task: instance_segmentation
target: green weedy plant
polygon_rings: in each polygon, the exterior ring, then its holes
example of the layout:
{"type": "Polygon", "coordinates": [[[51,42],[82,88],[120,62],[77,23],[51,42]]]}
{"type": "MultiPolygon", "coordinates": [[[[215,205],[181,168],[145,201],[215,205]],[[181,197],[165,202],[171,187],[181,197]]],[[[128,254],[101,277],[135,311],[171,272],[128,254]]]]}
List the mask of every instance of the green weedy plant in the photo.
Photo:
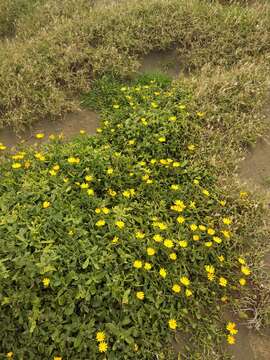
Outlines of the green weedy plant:
{"type": "MultiPolygon", "coordinates": [[[[175,334],[188,339],[181,354],[183,358],[196,359],[206,353],[220,353],[226,339],[230,344],[237,340],[237,329],[234,323],[226,324],[222,319],[223,311],[240,297],[252,291],[252,277],[248,254],[256,241],[242,220],[243,214],[254,215],[254,204],[244,192],[241,197],[224,193],[217,181],[215,169],[201,153],[201,140],[206,114],[188,108],[192,95],[178,86],[168,85],[167,79],[144,79],[134,84],[126,85],[115,84],[114,96],[110,101],[98,102],[103,118],[102,126],[94,137],[83,134],[69,144],[56,139],[40,149],[20,150],[17,154],[4,153],[1,159],[0,205],[2,216],[0,226],[0,299],[1,355],[19,359],[115,359],[166,359],[174,358],[170,343],[175,334]]],[[[87,99],[91,104],[105,92],[107,79],[103,79],[87,99]]]]}

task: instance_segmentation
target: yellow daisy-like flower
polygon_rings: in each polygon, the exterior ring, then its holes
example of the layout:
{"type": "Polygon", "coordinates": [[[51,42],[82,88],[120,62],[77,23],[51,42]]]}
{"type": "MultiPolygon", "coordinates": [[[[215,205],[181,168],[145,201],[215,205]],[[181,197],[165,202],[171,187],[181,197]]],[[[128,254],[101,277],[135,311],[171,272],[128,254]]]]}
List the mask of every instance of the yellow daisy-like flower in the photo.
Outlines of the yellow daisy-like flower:
{"type": "Polygon", "coordinates": [[[228,334],[227,339],[228,344],[232,345],[235,344],[235,337],[231,335],[229,335],[228,334]]]}
{"type": "Polygon", "coordinates": [[[207,277],[209,281],[213,281],[215,277],[216,276],[212,273],[207,273],[207,277]]]}
{"type": "Polygon", "coordinates": [[[117,195],[116,191],[112,190],[113,189],[108,189],[108,193],[111,197],[115,197],[117,195]]]}
{"type": "Polygon", "coordinates": [[[214,274],[215,270],[214,266],[212,265],[205,265],[205,268],[206,272],[214,274]]]}
{"type": "Polygon", "coordinates": [[[170,116],[169,119],[169,121],[175,122],[177,118],[175,117],[177,116],[170,116]]]}
{"type": "Polygon", "coordinates": [[[43,282],[44,287],[48,287],[50,283],[50,279],[46,277],[42,279],[42,284],[43,282]]]}
{"type": "Polygon", "coordinates": [[[142,239],[146,236],[145,235],[143,232],[139,231],[138,230],[135,234],[135,237],[138,239],[142,239]]]}
{"type": "Polygon", "coordinates": [[[87,183],[83,183],[80,185],[81,189],[87,189],[89,186],[89,184],[87,183]]]}
{"type": "Polygon", "coordinates": [[[180,278],[180,282],[185,286],[189,286],[190,284],[190,280],[185,276],[184,276],[180,278]]]}
{"type": "Polygon", "coordinates": [[[190,151],[194,151],[195,149],[195,145],[193,144],[189,144],[188,147],[189,152],[190,151]]]}
{"type": "Polygon", "coordinates": [[[109,175],[113,174],[114,171],[113,168],[112,169],[111,167],[107,169],[107,174],[109,175]]]}
{"type": "Polygon", "coordinates": [[[106,207],[105,207],[101,209],[104,214],[109,214],[110,213],[110,209],[109,209],[106,207]]]}
{"type": "Polygon", "coordinates": [[[158,141],[162,143],[165,142],[166,142],[166,137],[162,136],[158,138],[158,141]]]}
{"type": "Polygon", "coordinates": [[[142,268],[143,263],[141,263],[143,262],[139,260],[135,260],[133,264],[133,267],[138,268],[136,269],[142,268]]]}
{"type": "Polygon", "coordinates": [[[208,234],[212,236],[215,234],[215,230],[211,228],[210,227],[207,231],[208,234]]]}
{"type": "Polygon", "coordinates": [[[198,227],[197,226],[196,224],[192,224],[191,223],[190,228],[192,231],[196,231],[198,227]]]}
{"type": "Polygon", "coordinates": [[[163,243],[164,243],[164,246],[168,248],[172,248],[174,245],[173,241],[169,239],[165,239],[163,243]]]}
{"type": "Polygon", "coordinates": [[[85,134],[87,132],[85,130],[81,129],[80,132],[81,135],[85,134]]]}
{"type": "Polygon", "coordinates": [[[100,227],[104,226],[106,222],[105,221],[104,219],[101,219],[97,221],[95,225],[98,227],[100,227]]]}
{"type": "Polygon", "coordinates": [[[94,190],[93,189],[89,189],[88,188],[87,193],[89,196],[93,196],[94,194],[94,190]]]}
{"type": "Polygon", "coordinates": [[[150,257],[151,256],[155,255],[156,251],[154,248],[148,247],[147,249],[147,253],[150,257]]]}
{"type": "Polygon", "coordinates": [[[241,286],[245,286],[246,284],[246,279],[242,278],[239,279],[239,283],[241,286]]]}
{"type": "Polygon", "coordinates": [[[198,112],[196,113],[198,117],[204,117],[205,113],[206,112],[198,112]]]}
{"type": "Polygon", "coordinates": [[[115,224],[119,229],[123,229],[125,227],[125,223],[122,221],[116,221],[115,224]]]}
{"type": "Polygon", "coordinates": [[[43,208],[45,209],[49,207],[51,206],[49,205],[51,205],[49,201],[44,201],[43,204],[43,208]]]}
{"type": "Polygon", "coordinates": [[[178,284],[174,284],[172,288],[172,291],[176,293],[180,293],[181,289],[180,285],[178,284]]]}
{"type": "Polygon", "coordinates": [[[44,138],[45,134],[44,136],[44,133],[38,133],[34,136],[38,139],[40,139],[44,138]]]}
{"type": "Polygon", "coordinates": [[[200,236],[198,235],[193,235],[193,240],[196,241],[200,240],[200,236]]]}
{"type": "Polygon", "coordinates": [[[104,353],[107,351],[108,347],[107,343],[105,342],[100,342],[98,346],[99,350],[99,352],[104,353]]]}
{"type": "Polygon", "coordinates": [[[217,236],[213,236],[214,243],[215,242],[219,244],[223,241],[222,240],[221,238],[217,236]]]}
{"type": "Polygon", "coordinates": [[[7,358],[12,358],[14,355],[14,353],[12,352],[8,352],[6,355],[7,358]]]}
{"type": "Polygon", "coordinates": [[[167,275],[167,273],[165,269],[163,268],[162,267],[159,271],[160,276],[163,278],[165,278],[167,275]]]}
{"type": "Polygon", "coordinates": [[[113,245],[114,244],[118,243],[119,239],[118,237],[114,236],[112,240],[113,245]]]}
{"type": "Polygon", "coordinates": [[[79,160],[81,159],[73,157],[69,157],[68,160],[67,160],[69,164],[77,164],[81,161],[79,160]]]}
{"type": "Polygon", "coordinates": [[[226,287],[228,282],[227,279],[223,278],[225,277],[220,277],[219,280],[219,285],[223,287],[226,287]]]}
{"type": "Polygon", "coordinates": [[[230,232],[226,230],[222,230],[221,232],[222,232],[225,238],[229,239],[231,236],[230,237],[230,232]]]}
{"type": "Polygon", "coordinates": [[[163,241],[163,237],[159,234],[157,234],[153,236],[154,241],[158,242],[158,243],[163,241]]]}
{"type": "Polygon", "coordinates": [[[188,246],[188,242],[185,240],[180,240],[179,243],[180,247],[185,248],[188,246]]]}
{"type": "Polygon", "coordinates": [[[245,275],[247,276],[251,274],[251,272],[249,268],[250,267],[248,267],[244,265],[242,265],[241,268],[241,272],[245,275]]]}
{"type": "Polygon", "coordinates": [[[0,150],[2,150],[2,151],[6,149],[6,146],[1,143],[0,144],[0,150]]]}
{"type": "Polygon", "coordinates": [[[53,358],[55,359],[53,360],[62,360],[62,357],[57,356],[53,358]]]}
{"type": "Polygon", "coordinates": [[[229,218],[223,218],[223,223],[226,225],[230,225],[232,222],[233,221],[229,218]]]}
{"type": "Polygon", "coordinates": [[[169,258],[174,261],[177,259],[177,254],[175,253],[171,253],[170,255],[169,253],[169,258]]]}
{"type": "Polygon", "coordinates": [[[17,169],[21,168],[22,164],[21,166],[21,163],[13,163],[12,166],[13,169],[17,169]]]}
{"type": "Polygon", "coordinates": [[[118,104],[114,104],[113,107],[115,109],[119,109],[120,107],[120,105],[118,104]]]}
{"type": "Polygon", "coordinates": [[[204,231],[206,231],[207,227],[206,229],[206,226],[202,225],[199,225],[199,230],[204,231]]]}
{"type": "Polygon", "coordinates": [[[85,181],[89,182],[93,180],[93,176],[89,175],[86,175],[85,177],[85,181]]]}
{"type": "Polygon", "coordinates": [[[219,256],[218,257],[219,261],[222,262],[226,259],[223,257],[225,256],[221,255],[219,256]]]}
{"type": "Polygon", "coordinates": [[[208,190],[207,189],[203,189],[202,192],[204,195],[208,197],[210,194],[208,190]]]}
{"type": "Polygon", "coordinates": [[[173,184],[169,187],[173,190],[176,191],[180,189],[180,186],[176,184],[173,184]]]}
{"type": "Polygon", "coordinates": [[[144,292],[140,291],[136,293],[136,297],[140,300],[144,300],[145,294],[144,296],[144,292]]]}
{"type": "Polygon", "coordinates": [[[172,166],[176,168],[181,166],[181,163],[179,162],[173,162],[172,166]]]}
{"type": "Polygon", "coordinates": [[[193,293],[190,289],[186,289],[185,292],[186,297],[191,297],[193,293]]]}
{"type": "Polygon", "coordinates": [[[98,331],[96,334],[96,339],[99,343],[100,342],[104,341],[106,337],[105,332],[101,331],[98,331]]]}
{"type": "Polygon", "coordinates": [[[152,102],[151,105],[151,107],[156,108],[158,107],[158,104],[154,102],[152,102]]]}
{"type": "Polygon", "coordinates": [[[239,256],[238,261],[241,265],[245,265],[246,264],[245,260],[241,257],[240,258],[239,256]]]}
{"type": "Polygon", "coordinates": [[[176,217],[178,218],[176,219],[179,224],[183,224],[185,222],[185,218],[182,216],[178,216],[180,217],[176,217]]]}
{"type": "Polygon", "coordinates": [[[145,261],[144,268],[144,269],[148,271],[149,270],[151,270],[152,266],[150,263],[146,262],[145,261]]]}
{"type": "Polygon", "coordinates": [[[227,327],[226,325],[226,329],[230,332],[231,335],[235,335],[239,332],[238,331],[236,328],[236,324],[233,322],[228,322],[227,327]]]}
{"type": "Polygon", "coordinates": [[[210,241],[206,242],[203,244],[207,247],[210,247],[214,244],[210,241]]]}
{"type": "Polygon", "coordinates": [[[173,330],[175,330],[177,327],[177,321],[174,319],[170,319],[168,322],[169,328],[173,330]]]}

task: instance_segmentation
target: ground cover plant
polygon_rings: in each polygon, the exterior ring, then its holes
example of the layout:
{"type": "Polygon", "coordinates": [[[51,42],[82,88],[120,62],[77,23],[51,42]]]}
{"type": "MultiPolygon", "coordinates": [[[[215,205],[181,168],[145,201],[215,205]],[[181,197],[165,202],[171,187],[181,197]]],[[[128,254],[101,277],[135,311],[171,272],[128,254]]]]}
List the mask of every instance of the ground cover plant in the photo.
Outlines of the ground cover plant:
{"type": "Polygon", "coordinates": [[[0,54],[0,126],[9,125],[18,130],[42,118],[54,119],[79,106],[78,95],[92,87],[89,80],[108,72],[112,72],[122,77],[129,76],[137,70],[142,56],[153,50],[166,50],[174,47],[178,49],[179,57],[183,65],[183,70],[199,72],[204,65],[210,64],[212,69],[217,66],[227,69],[243,64],[262,62],[269,64],[269,31],[270,17],[269,2],[262,1],[250,7],[245,7],[235,4],[228,6],[221,6],[218,1],[184,0],[150,0],[112,2],[111,6],[101,6],[98,1],[80,0],[65,0],[60,3],[53,0],[44,0],[30,12],[17,18],[15,30],[15,37],[2,43],[0,54]]]}
{"type": "Polygon", "coordinates": [[[225,192],[218,180],[218,170],[204,154],[204,135],[207,115],[201,108],[193,109],[192,93],[160,76],[156,78],[146,77],[132,84],[122,84],[106,78],[96,83],[92,92],[84,97],[84,106],[97,105],[102,115],[102,125],[94,138],[83,133],[72,142],[66,143],[51,136],[51,143],[39,149],[22,149],[15,154],[9,153],[2,144],[0,202],[2,214],[0,233],[1,238],[0,253],[1,352],[3,356],[18,359],[167,359],[176,357],[172,350],[171,340],[177,333],[187,340],[180,356],[188,359],[207,358],[225,358],[226,343],[233,344],[237,339],[237,324],[222,320],[224,311],[236,304],[242,296],[251,294],[254,286],[252,249],[260,244],[249,220],[253,217],[253,225],[260,216],[259,207],[244,193],[225,192]]]}

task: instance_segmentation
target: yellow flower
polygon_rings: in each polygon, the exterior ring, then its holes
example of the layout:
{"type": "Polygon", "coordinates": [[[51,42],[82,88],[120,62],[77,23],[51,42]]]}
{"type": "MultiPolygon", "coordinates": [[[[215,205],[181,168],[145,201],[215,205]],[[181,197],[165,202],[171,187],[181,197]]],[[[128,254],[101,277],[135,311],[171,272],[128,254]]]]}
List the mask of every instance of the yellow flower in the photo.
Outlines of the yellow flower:
{"type": "Polygon", "coordinates": [[[158,243],[163,241],[163,237],[159,234],[157,234],[153,236],[154,241],[158,242],[158,243]]]}
{"type": "Polygon", "coordinates": [[[107,351],[108,347],[107,343],[105,342],[100,342],[98,346],[99,350],[99,352],[103,353],[107,351]]]}
{"type": "Polygon", "coordinates": [[[173,167],[175,167],[176,168],[181,166],[181,163],[179,162],[173,162],[173,167]]]}
{"type": "Polygon", "coordinates": [[[190,284],[190,280],[185,276],[184,276],[180,278],[180,282],[185,286],[189,286],[190,284]]]}
{"type": "Polygon", "coordinates": [[[114,104],[113,107],[115,109],[119,109],[120,105],[118,104],[114,104]]]}
{"type": "Polygon", "coordinates": [[[223,218],[223,223],[226,225],[230,225],[232,222],[233,221],[229,218],[223,218]]]}
{"type": "Polygon", "coordinates": [[[207,273],[207,277],[209,281],[213,281],[215,277],[216,276],[212,273],[207,273]]]}
{"type": "Polygon", "coordinates": [[[115,193],[117,192],[111,189],[108,189],[108,193],[111,197],[115,197],[117,193],[115,193]]]}
{"type": "Polygon", "coordinates": [[[213,274],[214,274],[215,270],[214,266],[212,265],[205,265],[205,268],[206,272],[213,274]]]}
{"type": "Polygon", "coordinates": [[[198,112],[196,113],[198,117],[203,117],[205,114],[205,112],[198,112]]]}
{"type": "Polygon", "coordinates": [[[44,201],[43,204],[43,208],[47,208],[50,207],[50,202],[48,201],[44,201]]]}
{"type": "Polygon", "coordinates": [[[62,360],[62,357],[57,356],[53,358],[55,359],[53,360],[62,360]]]}
{"type": "Polygon", "coordinates": [[[113,174],[114,171],[113,168],[112,169],[111,167],[107,169],[107,174],[109,175],[113,174]]]}
{"type": "Polygon", "coordinates": [[[89,189],[88,188],[87,193],[89,196],[93,196],[94,194],[94,190],[93,189],[89,189]]]}
{"type": "Polygon", "coordinates": [[[223,234],[225,238],[229,239],[230,237],[230,232],[225,230],[221,231],[223,234]]]}
{"type": "Polygon", "coordinates": [[[34,136],[38,139],[40,139],[44,138],[45,135],[42,133],[38,133],[34,136]]]}
{"type": "Polygon", "coordinates": [[[225,256],[221,255],[219,256],[218,257],[219,261],[222,262],[226,259],[223,257],[225,256]]]}
{"type": "Polygon", "coordinates": [[[19,169],[22,165],[19,163],[13,163],[12,166],[13,169],[19,169]]]}
{"type": "Polygon", "coordinates": [[[176,219],[179,224],[183,224],[185,222],[185,218],[182,216],[178,216],[177,219],[176,219]]]}
{"type": "Polygon", "coordinates": [[[246,284],[246,279],[242,278],[239,279],[239,283],[241,286],[245,286],[246,284]]]}
{"type": "Polygon", "coordinates": [[[211,235],[211,236],[215,234],[215,230],[211,228],[210,227],[207,231],[208,234],[211,235]]]}
{"type": "Polygon", "coordinates": [[[110,213],[110,209],[109,209],[106,207],[105,207],[101,209],[104,214],[109,214],[110,213]]]}
{"type": "Polygon", "coordinates": [[[112,243],[115,244],[119,241],[119,238],[115,236],[114,237],[112,240],[112,243]]]}
{"type": "Polygon", "coordinates": [[[159,271],[160,276],[163,278],[165,278],[167,275],[167,273],[165,269],[163,268],[162,267],[159,271]]]}
{"type": "Polygon", "coordinates": [[[179,107],[179,109],[183,110],[186,109],[186,105],[182,104],[180,104],[179,107]]]}
{"type": "Polygon", "coordinates": [[[116,221],[115,224],[119,229],[123,229],[125,227],[125,223],[122,221],[116,221]]]}
{"type": "Polygon", "coordinates": [[[105,220],[103,219],[101,219],[97,221],[95,225],[98,227],[101,227],[105,225],[105,220]]]}
{"type": "Polygon", "coordinates": [[[222,205],[220,206],[225,206],[226,205],[226,201],[225,200],[222,200],[218,202],[222,205]]]}
{"type": "Polygon", "coordinates": [[[206,226],[202,225],[199,225],[199,230],[204,231],[206,231],[206,226]]]}
{"type": "Polygon", "coordinates": [[[142,268],[143,263],[141,263],[143,262],[139,260],[135,260],[133,264],[133,267],[138,268],[136,269],[142,268]]]}
{"type": "Polygon", "coordinates": [[[151,270],[152,266],[150,263],[146,262],[145,261],[144,268],[146,270],[151,270]]]}
{"type": "Polygon", "coordinates": [[[214,236],[213,236],[213,240],[217,243],[219,244],[223,241],[222,240],[220,237],[214,236]]]}
{"type": "Polygon", "coordinates": [[[246,264],[245,260],[241,257],[240,258],[239,256],[238,261],[241,265],[245,265],[246,264]]]}
{"type": "Polygon", "coordinates": [[[181,289],[180,285],[176,284],[174,284],[172,288],[172,291],[176,293],[180,293],[181,289]]]}
{"type": "Polygon", "coordinates": [[[12,358],[14,354],[13,352],[8,352],[6,355],[7,358],[12,358]]]}
{"type": "Polygon", "coordinates": [[[246,192],[241,191],[240,194],[240,198],[244,198],[248,196],[248,193],[246,192]]]}
{"type": "Polygon", "coordinates": [[[166,142],[166,137],[162,136],[158,138],[158,141],[162,143],[162,142],[166,142]]]}
{"type": "Polygon", "coordinates": [[[232,345],[235,344],[235,337],[231,335],[229,335],[228,334],[227,339],[228,344],[232,345]]]}
{"type": "Polygon", "coordinates": [[[214,244],[210,241],[206,242],[203,244],[207,247],[210,247],[214,244]]]}
{"type": "Polygon", "coordinates": [[[53,170],[58,171],[60,168],[61,167],[57,164],[53,166],[53,170]]]}
{"type": "Polygon", "coordinates": [[[129,140],[128,143],[130,145],[134,145],[136,141],[133,139],[131,140],[129,140]]]}
{"type": "Polygon", "coordinates": [[[194,144],[190,144],[189,146],[188,144],[188,150],[193,151],[195,150],[195,145],[194,144]]]}
{"type": "Polygon", "coordinates": [[[169,116],[169,121],[174,121],[172,122],[176,121],[176,116],[171,116],[170,118],[169,116]]]}
{"type": "Polygon", "coordinates": [[[135,237],[138,239],[142,239],[146,236],[145,235],[143,232],[139,231],[138,230],[135,234],[135,237]]]}
{"type": "Polygon", "coordinates": [[[186,297],[188,297],[192,296],[193,293],[192,292],[190,289],[186,289],[185,292],[186,297]]]}
{"type": "Polygon", "coordinates": [[[198,179],[194,179],[193,182],[196,186],[197,185],[199,184],[199,180],[198,179]]]}
{"type": "Polygon", "coordinates": [[[174,261],[177,259],[177,254],[175,253],[171,253],[169,256],[170,259],[174,261]]]}
{"type": "Polygon", "coordinates": [[[49,137],[50,140],[54,140],[56,138],[54,134],[50,134],[49,137]]]}
{"type": "Polygon", "coordinates": [[[136,293],[136,297],[140,300],[143,300],[145,296],[144,297],[144,292],[140,291],[136,293]]]}
{"type": "Polygon", "coordinates": [[[89,182],[93,180],[93,177],[90,175],[86,175],[85,177],[85,181],[89,182]]]}
{"type": "Polygon", "coordinates": [[[188,246],[188,242],[186,240],[183,240],[179,241],[179,243],[180,247],[185,248],[188,246]]]}
{"type": "Polygon", "coordinates": [[[80,185],[81,189],[87,189],[89,186],[89,184],[87,183],[83,183],[80,185]]]}
{"type": "Polygon", "coordinates": [[[1,143],[0,144],[0,150],[2,150],[2,151],[6,149],[6,146],[1,143]]]}
{"type": "Polygon", "coordinates": [[[68,161],[69,164],[76,164],[80,162],[80,159],[78,158],[73,157],[69,157],[67,161],[68,161]]]}
{"type": "Polygon", "coordinates": [[[166,239],[164,241],[164,246],[168,248],[172,248],[174,245],[172,240],[166,239]]]}
{"type": "Polygon", "coordinates": [[[171,189],[175,191],[180,189],[180,186],[176,184],[172,184],[170,187],[171,189]]]}
{"type": "Polygon", "coordinates": [[[223,278],[225,277],[220,277],[219,280],[219,285],[223,287],[226,287],[228,282],[227,279],[223,278]]]}
{"type": "Polygon", "coordinates": [[[191,223],[190,228],[192,231],[196,231],[197,229],[197,225],[196,224],[192,224],[191,223]]]}
{"type": "Polygon", "coordinates": [[[168,322],[169,328],[173,330],[175,330],[177,327],[177,321],[174,319],[170,319],[168,322]]]}
{"type": "Polygon", "coordinates": [[[251,272],[249,268],[250,267],[248,267],[244,265],[242,265],[241,268],[241,272],[245,275],[247,276],[251,274],[251,272]]]}
{"type": "Polygon", "coordinates": [[[148,247],[147,249],[147,253],[150,257],[151,256],[155,255],[156,251],[154,248],[148,247]]]}
{"type": "Polygon", "coordinates": [[[203,188],[202,192],[205,196],[209,196],[210,195],[208,190],[204,189],[203,188]]]}
{"type": "Polygon", "coordinates": [[[58,173],[54,170],[50,170],[49,172],[51,176],[56,176],[57,174],[58,173]]]}
{"type": "Polygon", "coordinates": [[[158,104],[154,102],[152,102],[151,105],[153,108],[157,108],[158,106],[158,104]]]}
{"type": "Polygon", "coordinates": [[[231,335],[235,335],[239,332],[238,331],[236,328],[236,324],[233,322],[228,322],[227,327],[226,325],[226,329],[230,332],[231,335]]]}
{"type": "Polygon", "coordinates": [[[44,287],[48,287],[50,283],[50,279],[46,277],[42,279],[42,284],[43,282],[44,287]]]}
{"type": "Polygon", "coordinates": [[[122,192],[123,196],[129,198],[131,195],[129,190],[126,190],[122,192]]]}
{"type": "Polygon", "coordinates": [[[196,241],[200,240],[200,236],[198,235],[193,235],[193,240],[196,241]]]}

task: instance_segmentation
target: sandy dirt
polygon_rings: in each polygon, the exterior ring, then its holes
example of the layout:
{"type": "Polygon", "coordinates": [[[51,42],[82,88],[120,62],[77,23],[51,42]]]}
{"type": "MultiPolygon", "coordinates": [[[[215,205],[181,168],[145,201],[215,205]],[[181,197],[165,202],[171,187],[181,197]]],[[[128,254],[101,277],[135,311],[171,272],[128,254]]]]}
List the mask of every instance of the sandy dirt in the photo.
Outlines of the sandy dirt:
{"type": "Polygon", "coordinates": [[[48,141],[48,136],[52,134],[58,135],[63,134],[64,139],[68,140],[75,136],[79,134],[80,130],[85,130],[89,134],[95,134],[96,129],[99,125],[99,120],[98,116],[95,112],[88,110],[82,110],[74,113],[70,113],[65,115],[62,120],[58,121],[49,121],[43,120],[38,122],[34,124],[32,128],[21,134],[16,134],[13,130],[8,128],[0,130],[0,142],[6,146],[11,148],[23,143],[28,145],[32,145],[36,143],[40,143],[48,141]],[[38,133],[44,133],[45,135],[42,140],[37,140],[34,136],[38,133]]]}

